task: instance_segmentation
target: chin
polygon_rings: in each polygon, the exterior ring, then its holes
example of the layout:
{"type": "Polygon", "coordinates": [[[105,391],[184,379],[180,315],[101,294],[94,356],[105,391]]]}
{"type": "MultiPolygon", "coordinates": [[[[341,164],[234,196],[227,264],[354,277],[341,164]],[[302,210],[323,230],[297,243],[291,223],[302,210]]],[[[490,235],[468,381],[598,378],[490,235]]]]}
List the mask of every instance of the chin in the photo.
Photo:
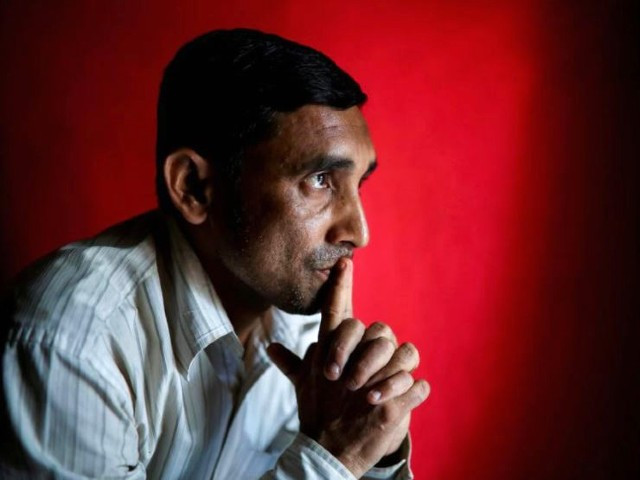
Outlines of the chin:
{"type": "Polygon", "coordinates": [[[298,298],[294,301],[290,301],[274,305],[278,308],[290,314],[301,315],[312,315],[317,313],[321,311],[322,302],[316,300],[315,298],[311,301],[303,303],[298,298]]]}
{"type": "Polygon", "coordinates": [[[316,291],[311,293],[305,294],[299,290],[292,292],[292,295],[289,295],[286,301],[276,303],[275,306],[284,311],[291,314],[304,315],[312,315],[320,312],[325,299],[328,286],[324,284],[316,291]]]}

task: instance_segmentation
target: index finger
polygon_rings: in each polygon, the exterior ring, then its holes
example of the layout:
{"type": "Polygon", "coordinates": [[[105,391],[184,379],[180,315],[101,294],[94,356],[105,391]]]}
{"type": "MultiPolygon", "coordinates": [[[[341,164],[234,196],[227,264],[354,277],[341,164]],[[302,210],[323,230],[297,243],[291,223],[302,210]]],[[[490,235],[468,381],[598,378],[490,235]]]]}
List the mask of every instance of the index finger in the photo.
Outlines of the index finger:
{"type": "Polygon", "coordinates": [[[323,338],[337,327],[343,319],[352,317],[352,296],[353,274],[353,264],[351,260],[347,258],[341,258],[336,264],[331,272],[329,290],[322,309],[319,338],[323,338]]]}

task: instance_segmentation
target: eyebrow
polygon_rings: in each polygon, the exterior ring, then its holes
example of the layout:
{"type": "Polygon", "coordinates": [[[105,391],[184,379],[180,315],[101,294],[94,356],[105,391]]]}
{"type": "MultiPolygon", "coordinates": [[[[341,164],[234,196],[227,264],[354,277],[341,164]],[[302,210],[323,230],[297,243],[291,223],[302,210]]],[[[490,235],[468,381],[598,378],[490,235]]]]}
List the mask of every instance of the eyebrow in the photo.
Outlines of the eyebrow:
{"type": "MultiPolygon", "coordinates": [[[[321,171],[344,170],[350,171],[354,169],[355,165],[354,161],[346,157],[331,155],[320,155],[322,156],[315,157],[304,163],[297,169],[297,173],[308,173],[321,171]]],[[[373,159],[370,163],[362,178],[363,179],[367,178],[377,168],[378,164],[377,160],[373,159]]]]}

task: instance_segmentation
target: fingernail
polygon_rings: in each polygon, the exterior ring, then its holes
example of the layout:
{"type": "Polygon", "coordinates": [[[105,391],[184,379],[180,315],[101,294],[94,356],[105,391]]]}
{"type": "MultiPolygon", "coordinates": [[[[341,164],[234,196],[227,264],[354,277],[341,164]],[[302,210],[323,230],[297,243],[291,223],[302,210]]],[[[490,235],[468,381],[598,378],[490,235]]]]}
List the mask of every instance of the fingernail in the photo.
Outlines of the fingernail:
{"type": "Polygon", "coordinates": [[[330,364],[327,370],[330,375],[333,379],[337,379],[339,376],[340,372],[340,368],[338,364],[334,362],[335,363],[330,364]]]}
{"type": "Polygon", "coordinates": [[[357,390],[358,386],[356,380],[349,380],[346,386],[349,390],[353,391],[357,390]]]}
{"type": "Polygon", "coordinates": [[[376,390],[371,390],[368,395],[370,400],[374,402],[377,402],[381,397],[381,392],[376,390]]]}

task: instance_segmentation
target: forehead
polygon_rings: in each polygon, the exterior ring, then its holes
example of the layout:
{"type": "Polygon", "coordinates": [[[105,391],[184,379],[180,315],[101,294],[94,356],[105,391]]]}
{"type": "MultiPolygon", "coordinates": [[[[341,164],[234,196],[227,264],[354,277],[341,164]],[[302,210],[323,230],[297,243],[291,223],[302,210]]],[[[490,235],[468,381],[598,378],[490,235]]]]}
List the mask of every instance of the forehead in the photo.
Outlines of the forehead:
{"type": "Polygon", "coordinates": [[[294,168],[301,162],[315,156],[334,156],[346,158],[365,168],[375,159],[375,151],[369,135],[368,127],[358,107],[340,110],[325,106],[313,105],[306,105],[293,112],[278,114],[276,118],[276,128],[273,136],[257,146],[254,153],[258,153],[264,167],[269,169],[288,170],[294,168]]]}

